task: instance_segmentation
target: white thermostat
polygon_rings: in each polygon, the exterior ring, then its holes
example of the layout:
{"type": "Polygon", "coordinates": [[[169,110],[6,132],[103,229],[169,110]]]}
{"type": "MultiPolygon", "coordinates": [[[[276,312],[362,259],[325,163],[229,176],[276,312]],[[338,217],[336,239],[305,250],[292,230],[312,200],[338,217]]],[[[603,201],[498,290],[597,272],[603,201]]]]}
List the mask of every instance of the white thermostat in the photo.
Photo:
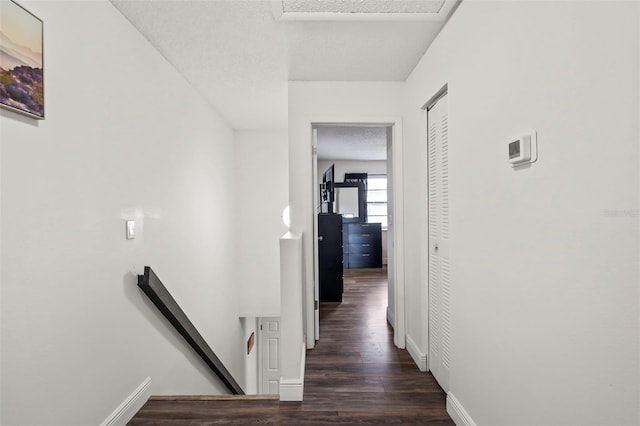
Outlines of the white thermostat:
{"type": "Polygon", "coordinates": [[[513,167],[515,167],[535,162],[537,159],[537,147],[536,132],[529,132],[531,133],[523,134],[510,140],[508,145],[509,161],[513,167]]]}

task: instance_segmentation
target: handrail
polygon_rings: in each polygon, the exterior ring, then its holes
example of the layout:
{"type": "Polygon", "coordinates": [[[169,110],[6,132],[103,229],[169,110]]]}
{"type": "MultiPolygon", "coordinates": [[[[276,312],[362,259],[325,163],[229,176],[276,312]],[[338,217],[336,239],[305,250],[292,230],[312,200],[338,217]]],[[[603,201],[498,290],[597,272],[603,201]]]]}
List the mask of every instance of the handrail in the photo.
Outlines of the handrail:
{"type": "Polygon", "coordinates": [[[195,351],[226,386],[232,394],[244,395],[244,391],[235,380],[201,335],[157,276],[149,266],[145,266],[144,275],[138,275],[138,285],[159,310],[176,329],[195,351]]]}

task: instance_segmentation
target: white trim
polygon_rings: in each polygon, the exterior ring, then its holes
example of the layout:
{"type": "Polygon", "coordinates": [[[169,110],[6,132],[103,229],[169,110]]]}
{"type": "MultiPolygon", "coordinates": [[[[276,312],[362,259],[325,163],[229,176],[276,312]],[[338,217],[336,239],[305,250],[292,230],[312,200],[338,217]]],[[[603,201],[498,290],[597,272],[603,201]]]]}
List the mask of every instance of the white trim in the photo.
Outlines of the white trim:
{"type": "Polygon", "coordinates": [[[304,341],[302,345],[300,365],[300,377],[292,379],[286,379],[281,376],[279,386],[280,401],[303,401],[305,368],[306,356],[306,344],[304,341]]]}
{"type": "Polygon", "coordinates": [[[135,415],[149,399],[151,391],[151,378],[147,377],[101,424],[101,426],[125,426],[135,415]]]}
{"type": "MultiPolygon", "coordinates": [[[[428,112],[426,107],[429,103],[428,101],[422,111],[421,124],[425,126],[419,134],[424,135],[425,139],[421,138],[421,143],[425,144],[425,148],[427,153],[426,162],[427,167],[424,167],[422,178],[425,185],[425,195],[426,195],[424,207],[425,215],[424,219],[426,226],[426,232],[421,236],[423,249],[427,251],[422,254],[422,259],[427,259],[421,263],[421,269],[423,280],[421,284],[421,289],[422,309],[420,310],[422,330],[422,338],[425,343],[426,354],[429,356],[431,349],[429,313],[430,306],[429,289],[429,281],[430,275],[429,258],[430,254],[429,247],[430,242],[429,237],[429,204],[428,151],[428,112]]],[[[429,358],[427,358],[427,371],[430,371],[429,358]]],[[[436,98],[436,94],[431,98],[436,98]]]]}
{"type": "Polygon", "coordinates": [[[394,295],[394,311],[395,315],[394,342],[398,348],[405,348],[406,335],[405,320],[405,289],[404,274],[405,270],[404,249],[404,167],[402,119],[398,118],[394,123],[392,130],[393,132],[392,142],[393,158],[392,175],[393,195],[393,213],[394,215],[393,222],[394,260],[394,270],[395,274],[394,281],[395,288],[394,295]]]}
{"type": "Polygon", "coordinates": [[[426,111],[427,111],[435,106],[435,105],[440,99],[448,94],[448,83],[445,83],[443,87],[442,87],[423,105],[422,109],[426,111]]]}
{"type": "Polygon", "coordinates": [[[279,386],[280,401],[303,401],[303,395],[304,383],[299,379],[285,379],[281,378],[279,386]]]}
{"type": "Polygon", "coordinates": [[[263,394],[263,366],[262,345],[264,344],[263,327],[263,317],[258,317],[257,320],[258,331],[257,336],[257,342],[256,346],[258,362],[257,369],[257,394],[263,394]]]}
{"type": "MultiPolygon", "coordinates": [[[[313,296],[314,300],[313,309],[313,320],[314,326],[313,339],[308,339],[307,344],[307,348],[311,348],[315,345],[315,341],[320,339],[319,318],[319,303],[320,299],[319,290],[319,260],[318,231],[318,214],[313,214],[313,237],[314,287],[314,291],[313,296]],[[310,341],[313,344],[309,347],[310,341]],[[318,305],[316,308],[316,301],[318,305]]],[[[312,174],[313,188],[318,188],[317,139],[317,129],[312,128],[312,174]]],[[[319,203],[319,190],[313,190],[313,205],[314,213],[319,203]]]]}
{"type": "Polygon", "coordinates": [[[425,372],[427,371],[427,357],[425,353],[421,352],[418,346],[411,337],[412,336],[408,335],[406,337],[407,346],[407,350],[418,367],[420,371],[425,372]]]}
{"type": "Polygon", "coordinates": [[[387,321],[394,329],[395,327],[395,317],[394,313],[390,307],[388,305],[386,309],[386,315],[387,321]]]}
{"type": "Polygon", "coordinates": [[[437,13],[344,13],[322,12],[309,13],[305,12],[284,12],[278,19],[279,21],[292,22],[306,21],[313,22],[319,21],[326,22],[324,21],[349,22],[393,22],[414,21],[437,22],[444,21],[447,16],[437,13]]]}
{"type": "Polygon", "coordinates": [[[447,412],[457,426],[476,426],[476,424],[471,417],[451,392],[448,392],[446,402],[446,406],[447,412]]]}
{"type": "Polygon", "coordinates": [[[272,2],[272,12],[276,20],[285,21],[317,21],[376,22],[380,21],[385,22],[421,21],[430,22],[446,22],[457,7],[461,0],[446,0],[438,11],[434,12],[423,12],[411,13],[401,12],[387,13],[381,12],[353,13],[331,12],[285,12],[281,1],[276,0],[272,2]]]}
{"type": "MultiPolygon", "coordinates": [[[[395,314],[394,323],[394,344],[399,348],[405,348],[406,329],[405,310],[405,291],[404,272],[405,268],[404,253],[404,185],[403,148],[404,144],[402,131],[403,127],[402,117],[396,116],[385,116],[379,117],[375,116],[359,117],[342,116],[334,117],[321,116],[319,117],[310,117],[308,122],[312,130],[315,126],[338,125],[362,126],[373,125],[387,125],[392,127],[393,135],[392,141],[393,157],[393,174],[392,179],[394,198],[393,202],[394,216],[394,237],[395,265],[394,272],[395,298],[393,310],[395,314]]],[[[310,267],[311,271],[305,273],[306,286],[307,290],[306,303],[307,309],[311,310],[314,302],[310,294],[313,290],[313,263],[305,260],[305,267],[310,267]]],[[[313,348],[316,342],[308,336],[313,335],[313,324],[307,323],[307,348],[313,348]]],[[[308,144],[312,148],[312,134],[310,130],[308,144]]],[[[310,246],[306,244],[304,249],[306,257],[310,246]]],[[[314,235],[313,228],[308,235],[314,235]]],[[[314,207],[312,207],[312,214],[315,214],[314,207]]],[[[313,187],[309,191],[316,191],[313,187]]],[[[309,159],[313,159],[312,153],[309,159]]],[[[313,226],[313,219],[310,225],[313,226]]]]}

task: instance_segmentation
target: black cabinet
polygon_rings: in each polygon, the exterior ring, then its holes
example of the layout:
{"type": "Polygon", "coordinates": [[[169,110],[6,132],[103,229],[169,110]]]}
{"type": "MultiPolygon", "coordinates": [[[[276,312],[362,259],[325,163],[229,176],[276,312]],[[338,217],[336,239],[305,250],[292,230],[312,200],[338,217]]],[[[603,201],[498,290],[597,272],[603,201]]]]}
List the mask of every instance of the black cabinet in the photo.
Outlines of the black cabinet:
{"type": "Polygon", "coordinates": [[[343,230],[342,215],[331,213],[320,213],[318,216],[318,248],[319,270],[319,290],[321,302],[342,302],[343,286],[343,230]]]}
{"type": "Polygon", "coordinates": [[[343,229],[343,262],[345,268],[378,268],[382,267],[382,248],[381,237],[382,235],[381,224],[377,223],[345,223],[343,229]]]}

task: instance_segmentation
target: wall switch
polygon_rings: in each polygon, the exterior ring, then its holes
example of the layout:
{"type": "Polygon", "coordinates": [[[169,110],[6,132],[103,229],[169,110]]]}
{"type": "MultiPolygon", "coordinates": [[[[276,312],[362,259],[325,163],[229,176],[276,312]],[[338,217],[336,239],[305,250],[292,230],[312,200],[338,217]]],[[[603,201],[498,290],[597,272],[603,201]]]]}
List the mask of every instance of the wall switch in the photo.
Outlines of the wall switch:
{"type": "Polygon", "coordinates": [[[126,238],[127,240],[134,239],[135,237],[135,221],[133,220],[127,220],[126,223],[126,238]]]}

